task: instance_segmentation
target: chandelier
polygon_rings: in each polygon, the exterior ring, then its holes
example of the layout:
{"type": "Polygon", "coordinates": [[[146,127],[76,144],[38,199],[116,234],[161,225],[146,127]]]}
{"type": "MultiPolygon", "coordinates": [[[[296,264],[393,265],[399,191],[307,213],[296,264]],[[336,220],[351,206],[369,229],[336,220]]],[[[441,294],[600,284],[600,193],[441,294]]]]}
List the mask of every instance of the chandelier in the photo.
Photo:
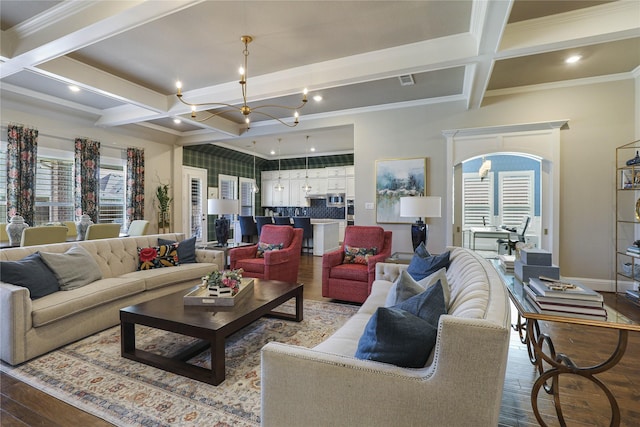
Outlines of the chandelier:
{"type": "Polygon", "coordinates": [[[307,146],[306,165],[305,182],[303,186],[302,185],[302,189],[307,195],[311,190],[312,188],[308,180],[308,168],[309,170],[308,163],[308,152],[309,146],[308,141],[309,137],[308,135],[306,136],[307,146]]]}
{"type": "Polygon", "coordinates": [[[250,115],[253,113],[260,114],[275,120],[288,127],[294,127],[298,125],[299,121],[299,114],[297,110],[301,109],[306,105],[308,92],[306,88],[303,91],[302,103],[298,106],[293,107],[273,104],[267,104],[250,107],[247,102],[247,93],[248,67],[247,62],[249,53],[248,49],[248,45],[254,38],[248,35],[243,35],[240,39],[244,46],[243,54],[244,56],[244,67],[240,67],[239,72],[241,76],[239,82],[241,86],[243,102],[241,106],[233,105],[221,102],[191,103],[184,100],[182,93],[182,82],[176,81],[177,94],[176,95],[183,104],[190,106],[191,110],[191,117],[199,122],[207,120],[212,117],[231,112],[238,112],[242,114],[248,130],[250,127],[250,115]],[[279,108],[293,111],[294,120],[293,124],[286,123],[281,119],[261,110],[265,108],[279,108]],[[205,117],[200,119],[196,119],[196,109],[203,106],[220,106],[225,107],[218,111],[209,114],[205,117]]]}

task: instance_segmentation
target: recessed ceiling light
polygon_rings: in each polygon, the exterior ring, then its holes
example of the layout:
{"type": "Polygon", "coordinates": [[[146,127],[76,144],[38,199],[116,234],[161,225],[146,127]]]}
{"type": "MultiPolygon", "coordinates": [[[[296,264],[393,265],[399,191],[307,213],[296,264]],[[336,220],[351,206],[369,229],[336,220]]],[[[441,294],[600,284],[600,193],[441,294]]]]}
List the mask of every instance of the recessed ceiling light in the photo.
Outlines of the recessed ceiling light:
{"type": "Polygon", "coordinates": [[[271,155],[275,155],[275,150],[271,150],[270,153],[271,155]]]}
{"type": "Polygon", "coordinates": [[[73,92],[79,92],[80,90],[80,88],[78,86],[74,85],[69,85],[68,88],[73,92]]]}
{"type": "Polygon", "coordinates": [[[566,63],[571,64],[578,62],[583,57],[580,55],[572,55],[565,60],[566,63]]]}
{"type": "Polygon", "coordinates": [[[318,102],[321,101],[322,101],[323,97],[320,95],[314,95],[313,97],[314,101],[318,102]]]}
{"type": "Polygon", "coordinates": [[[182,121],[180,119],[176,118],[172,121],[176,124],[180,124],[182,121]]]}
{"type": "Polygon", "coordinates": [[[315,147],[311,147],[310,150],[311,152],[315,152],[316,151],[315,147]]]}

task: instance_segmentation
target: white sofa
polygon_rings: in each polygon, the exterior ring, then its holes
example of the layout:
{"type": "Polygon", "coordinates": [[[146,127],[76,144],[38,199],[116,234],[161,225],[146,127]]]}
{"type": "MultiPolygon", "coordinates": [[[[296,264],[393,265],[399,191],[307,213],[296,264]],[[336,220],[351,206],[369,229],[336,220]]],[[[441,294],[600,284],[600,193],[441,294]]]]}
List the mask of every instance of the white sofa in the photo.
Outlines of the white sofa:
{"type": "Polygon", "coordinates": [[[493,266],[470,250],[449,247],[451,263],[446,274],[451,291],[451,299],[447,314],[440,317],[436,345],[426,366],[418,369],[403,368],[388,364],[354,358],[360,337],[369,319],[379,306],[383,306],[392,283],[407,265],[378,263],[371,294],[355,315],[328,339],[312,349],[272,342],[262,348],[262,412],[261,423],[265,426],[455,426],[494,426],[498,424],[510,333],[510,307],[506,290],[493,266]]]}
{"type": "Polygon", "coordinates": [[[211,271],[224,268],[224,255],[222,251],[196,249],[196,263],[138,271],[138,247],[157,246],[159,237],[176,241],[184,241],[184,233],[169,234],[84,241],[3,249],[0,253],[0,261],[17,261],[37,251],[57,253],[63,253],[76,244],[81,246],[89,252],[98,264],[103,278],[77,289],[57,292],[32,300],[27,288],[0,282],[0,359],[12,365],[16,365],[59,347],[115,325],[119,324],[119,309],[134,304],[186,289],[198,284],[200,278],[211,271]]]}

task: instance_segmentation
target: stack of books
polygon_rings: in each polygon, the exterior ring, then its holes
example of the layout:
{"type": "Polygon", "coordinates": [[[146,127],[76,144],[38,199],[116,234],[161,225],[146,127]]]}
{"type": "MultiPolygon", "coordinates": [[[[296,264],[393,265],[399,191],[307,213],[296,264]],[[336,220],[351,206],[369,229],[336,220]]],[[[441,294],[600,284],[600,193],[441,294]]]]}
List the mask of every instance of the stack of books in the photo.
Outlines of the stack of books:
{"type": "Polygon", "coordinates": [[[627,255],[636,256],[636,257],[640,257],[640,247],[634,245],[630,245],[632,246],[627,247],[626,251],[627,255]]]}
{"type": "Polygon", "coordinates": [[[539,313],[546,314],[581,318],[586,319],[604,320],[608,317],[604,305],[602,295],[581,284],[573,282],[560,281],[542,276],[538,278],[530,277],[528,285],[524,286],[527,296],[535,310],[539,313]]]}
{"type": "Polygon", "coordinates": [[[513,273],[514,269],[515,255],[500,255],[499,258],[499,264],[505,273],[513,273]]]}

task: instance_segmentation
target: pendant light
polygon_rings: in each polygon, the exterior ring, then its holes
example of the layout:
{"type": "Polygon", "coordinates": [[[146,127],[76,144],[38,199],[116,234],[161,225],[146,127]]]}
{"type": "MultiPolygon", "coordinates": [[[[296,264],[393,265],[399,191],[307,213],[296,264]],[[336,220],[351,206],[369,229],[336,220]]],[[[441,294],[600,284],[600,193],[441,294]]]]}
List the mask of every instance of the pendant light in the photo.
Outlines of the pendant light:
{"type": "Polygon", "coordinates": [[[251,192],[255,194],[259,193],[259,188],[257,185],[255,168],[256,164],[256,155],[255,146],[256,142],[254,139],[253,144],[253,182],[251,190],[251,192]]]}
{"type": "Polygon", "coordinates": [[[280,148],[281,142],[281,138],[278,138],[278,164],[279,168],[278,169],[279,173],[278,176],[278,180],[275,186],[274,185],[274,190],[280,192],[284,190],[284,187],[281,182],[281,158],[280,160],[281,154],[281,146],[280,148]]]}
{"type": "Polygon", "coordinates": [[[308,178],[308,168],[309,170],[308,161],[309,145],[308,141],[309,137],[307,134],[306,138],[307,142],[306,152],[307,150],[306,157],[306,164],[305,179],[305,183],[302,187],[302,189],[307,195],[311,190],[312,188],[309,183],[308,178]]]}

